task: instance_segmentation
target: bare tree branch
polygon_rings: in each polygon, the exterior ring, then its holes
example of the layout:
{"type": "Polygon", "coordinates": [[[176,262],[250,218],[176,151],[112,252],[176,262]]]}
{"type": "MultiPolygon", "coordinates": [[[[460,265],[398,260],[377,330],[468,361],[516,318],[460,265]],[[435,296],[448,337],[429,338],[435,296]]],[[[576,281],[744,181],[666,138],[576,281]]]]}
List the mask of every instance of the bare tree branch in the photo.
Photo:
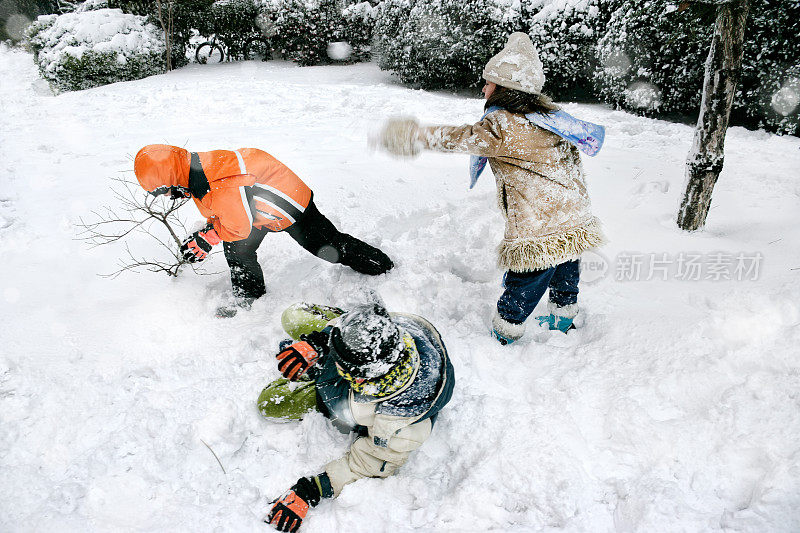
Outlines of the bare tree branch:
{"type": "Polygon", "coordinates": [[[170,0],[156,0],[157,14],[158,19],[164,33],[166,54],[165,62],[166,70],[168,71],[172,70],[172,61],[171,57],[172,53],[173,14],[173,2],[170,0]],[[166,8],[166,15],[165,12],[165,6],[166,8]]]}
{"type": "Polygon", "coordinates": [[[188,199],[171,200],[164,197],[155,197],[146,193],[136,184],[123,178],[111,178],[114,183],[111,187],[112,195],[118,206],[104,206],[90,213],[95,220],[87,222],[83,218],[79,219],[77,238],[85,242],[92,248],[117,242],[124,241],[125,256],[118,261],[119,269],[109,274],[100,274],[104,277],[115,278],[124,272],[144,270],[155,272],[162,272],[172,277],[176,277],[185,265],[190,265],[195,273],[203,275],[214,274],[187,262],[180,252],[181,240],[179,236],[187,233],[184,222],[177,216],[177,210],[188,202],[188,199]],[[157,242],[160,248],[167,252],[165,259],[154,259],[136,256],[125,241],[132,233],[143,233],[157,242]],[[168,239],[159,235],[159,228],[166,231],[168,239]]]}

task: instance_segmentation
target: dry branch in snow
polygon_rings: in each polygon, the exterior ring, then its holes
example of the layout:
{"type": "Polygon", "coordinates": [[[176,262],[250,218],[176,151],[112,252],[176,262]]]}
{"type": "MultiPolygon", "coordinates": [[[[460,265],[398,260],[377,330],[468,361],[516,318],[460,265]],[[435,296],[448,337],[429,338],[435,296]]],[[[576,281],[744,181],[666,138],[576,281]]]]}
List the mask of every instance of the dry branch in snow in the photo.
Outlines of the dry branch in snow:
{"type": "Polygon", "coordinates": [[[190,265],[196,273],[207,274],[184,260],[180,252],[181,240],[179,236],[188,234],[184,223],[177,215],[177,210],[186,203],[188,199],[171,200],[165,196],[157,197],[149,195],[136,184],[122,178],[113,178],[115,185],[111,189],[118,206],[106,206],[91,213],[96,220],[87,222],[80,218],[78,238],[88,243],[93,247],[124,241],[128,236],[136,232],[144,233],[157,242],[160,248],[167,252],[164,259],[155,259],[134,254],[127,243],[124,244],[125,254],[119,261],[119,270],[103,276],[115,277],[124,272],[145,269],[152,272],[163,272],[170,276],[176,277],[184,265],[190,265]],[[167,233],[166,237],[159,236],[155,229],[162,225],[167,233]]]}

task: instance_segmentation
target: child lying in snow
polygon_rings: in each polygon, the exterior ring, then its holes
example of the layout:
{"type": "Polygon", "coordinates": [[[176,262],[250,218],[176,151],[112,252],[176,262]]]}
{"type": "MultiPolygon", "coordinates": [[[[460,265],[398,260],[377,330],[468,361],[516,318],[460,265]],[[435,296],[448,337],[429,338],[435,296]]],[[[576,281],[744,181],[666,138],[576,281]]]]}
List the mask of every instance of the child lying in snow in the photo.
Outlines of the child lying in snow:
{"type": "Polygon", "coordinates": [[[582,252],[602,244],[604,240],[599,220],[592,215],[581,162],[577,146],[592,155],[598,151],[603,139],[603,127],[576,120],[557,108],[541,91],[544,80],[543,68],[536,49],[527,34],[514,32],[503,50],[489,61],[483,72],[486,115],[477,124],[456,127],[446,126],[420,128],[414,119],[393,119],[386,124],[381,134],[380,145],[390,153],[400,156],[416,156],[422,148],[475,155],[471,169],[473,185],[488,160],[496,179],[499,205],[506,220],[505,237],[499,248],[499,266],[506,270],[503,280],[504,291],[497,304],[492,321],[494,335],[503,345],[515,341],[525,333],[525,322],[549,286],[549,316],[537,317],[541,323],[565,332],[573,328],[573,320],[576,315],[579,274],[579,258],[582,252]]]}
{"type": "Polygon", "coordinates": [[[358,435],[346,455],[327,464],[324,471],[316,476],[300,478],[287,492],[274,501],[265,521],[283,531],[297,531],[309,508],[317,506],[321,499],[336,497],[345,485],[364,477],[387,477],[405,462],[411,452],[421,446],[430,434],[438,413],[451,399],[454,383],[454,373],[444,345],[436,329],[424,318],[412,314],[389,313],[379,304],[361,305],[347,312],[332,307],[298,304],[287,309],[282,316],[283,327],[296,342],[284,341],[283,349],[277,356],[279,369],[286,379],[278,379],[267,386],[260,395],[257,406],[264,417],[295,421],[314,409],[320,411],[340,429],[358,435]]]}

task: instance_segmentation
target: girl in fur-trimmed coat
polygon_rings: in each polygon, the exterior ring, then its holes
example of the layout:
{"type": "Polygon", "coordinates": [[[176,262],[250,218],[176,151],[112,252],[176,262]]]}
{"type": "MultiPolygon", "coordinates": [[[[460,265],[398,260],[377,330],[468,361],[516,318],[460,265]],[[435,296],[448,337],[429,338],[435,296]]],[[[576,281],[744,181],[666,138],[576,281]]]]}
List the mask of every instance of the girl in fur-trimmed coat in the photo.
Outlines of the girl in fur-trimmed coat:
{"type": "Polygon", "coordinates": [[[483,72],[487,114],[474,125],[422,127],[413,119],[392,119],[384,126],[380,140],[382,147],[396,156],[416,156],[422,148],[446,152],[466,153],[487,158],[496,179],[499,206],[506,220],[505,235],[499,247],[498,265],[506,271],[503,280],[504,291],[497,304],[492,322],[494,335],[503,345],[518,340],[525,331],[525,321],[549,287],[549,316],[538,317],[541,324],[566,332],[574,327],[572,323],[577,311],[579,259],[582,252],[602,244],[604,239],[599,220],[592,215],[579,152],[575,145],[553,132],[536,125],[525,116],[535,112],[546,116],[558,109],[541,91],[544,80],[542,65],[535,47],[526,33],[516,33],[511,35],[505,48],[490,60],[483,72]]]}

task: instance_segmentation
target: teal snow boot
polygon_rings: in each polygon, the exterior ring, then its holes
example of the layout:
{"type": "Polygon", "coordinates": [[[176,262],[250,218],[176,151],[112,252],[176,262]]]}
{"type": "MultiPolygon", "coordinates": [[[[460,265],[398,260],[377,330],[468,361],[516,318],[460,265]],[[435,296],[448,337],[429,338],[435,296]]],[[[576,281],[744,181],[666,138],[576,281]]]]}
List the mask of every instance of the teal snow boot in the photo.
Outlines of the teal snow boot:
{"type": "Polygon", "coordinates": [[[567,332],[576,328],[573,322],[577,312],[577,304],[560,307],[549,301],[548,308],[550,314],[536,317],[541,327],[547,326],[549,330],[558,330],[566,334],[567,332]]]}
{"type": "Polygon", "coordinates": [[[506,337],[500,334],[497,330],[493,329],[492,328],[492,333],[496,339],[500,344],[505,346],[506,345],[513,343],[516,339],[508,337],[506,337]]]}
{"type": "Polygon", "coordinates": [[[507,345],[512,343],[522,337],[525,331],[525,323],[516,324],[509,322],[501,317],[496,308],[492,320],[492,333],[501,345],[507,345]]]}

